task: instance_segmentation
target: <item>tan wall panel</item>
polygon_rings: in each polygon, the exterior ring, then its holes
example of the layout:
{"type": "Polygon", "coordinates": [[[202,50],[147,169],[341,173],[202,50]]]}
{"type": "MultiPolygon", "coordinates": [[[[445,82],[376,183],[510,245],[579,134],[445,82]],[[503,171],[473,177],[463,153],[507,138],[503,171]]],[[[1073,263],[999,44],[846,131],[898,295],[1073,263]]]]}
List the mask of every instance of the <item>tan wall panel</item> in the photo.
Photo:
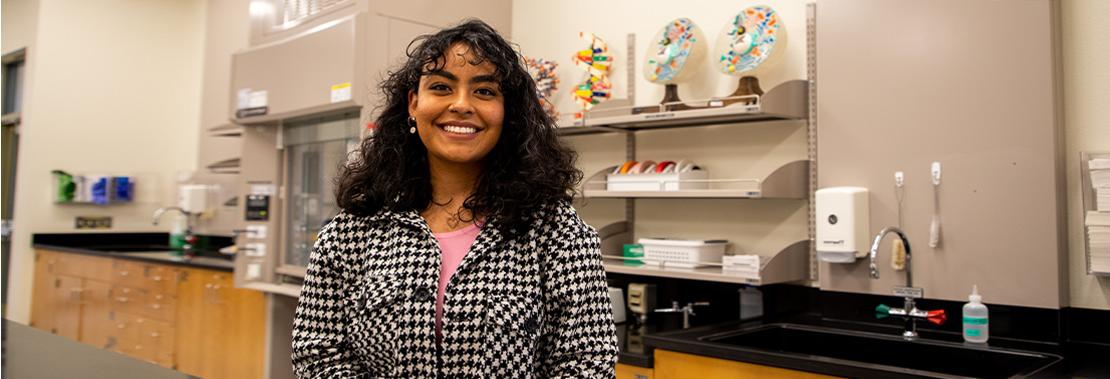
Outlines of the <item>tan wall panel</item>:
{"type": "MultiPolygon", "coordinates": [[[[820,3],[818,11],[819,187],[851,185],[871,188],[871,231],[897,223],[897,207],[893,190],[893,172],[906,172],[905,227],[913,247],[914,284],[925,288],[927,297],[961,301],[976,283],[986,302],[1052,308],[1067,302],[1061,296],[1059,213],[1056,128],[1052,44],[1052,22],[1049,1],[996,2],[992,1],[897,1],[851,0],[820,3]],[[931,161],[941,161],[943,168],[940,202],[943,234],[940,248],[927,247],[934,193],[928,177],[931,161]]],[[[820,265],[820,282],[823,290],[888,294],[891,286],[904,283],[903,275],[890,270],[887,246],[880,260],[881,280],[868,280],[866,262],[847,265],[820,265]]]]}

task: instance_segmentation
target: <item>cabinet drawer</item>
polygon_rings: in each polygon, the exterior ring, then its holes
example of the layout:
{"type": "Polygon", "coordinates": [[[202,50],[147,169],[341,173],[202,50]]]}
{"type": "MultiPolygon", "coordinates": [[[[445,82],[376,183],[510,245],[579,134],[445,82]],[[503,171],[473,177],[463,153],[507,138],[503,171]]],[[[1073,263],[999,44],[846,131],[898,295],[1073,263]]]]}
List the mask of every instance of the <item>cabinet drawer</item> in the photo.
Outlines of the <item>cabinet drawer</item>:
{"type": "Polygon", "coordinates": [[[72,254],[56,254],[54,257],[54,270],[56,274],[63,275],[72,276],[108,282],[113,281],[112,270],[112,260],[107,258],[102,258],[72,254]]]}
{"type": "Polygon", "coordinates": [[[173,324],[126,313],[117,313],[117,328],[119,332],[117,338],[116,351],[140,359],[168,367],[173,367],[174,345],[174,329],[173,324]]]}
{"type": "Polygon", "coordinates": [[[146,281],[144,287],[155,291],[175,296],[177,293],[177,289],[182,272],[179,268],[154,264],[145,264],[143,270],[146,281]]]}
{"type": "Polygon", "coordinates": [[[112,275],[112,283],[134,288],[146,288],[148,281],[144,275],[145,268],[143,264],[136,262],[119,259],[113,261],[111,269],[112,275]]]}
{"type": "Polygon", "coordinates": [[[169,322],[175,321],[176,309],[177,301],[175,297],[161,292],[152,291],[147,293],[146,300],[142,303],[138,312],[143,316],[153,319],[169,322]]]}
{"type": "Polygon", "coordinates": [[[114,285],[111,291],[111,300],[112,308],[120,313],[134,315],[138,315],[142,313],[144,305],[148,303],[149,291],[139,288],[120,285],[114,285]]]}

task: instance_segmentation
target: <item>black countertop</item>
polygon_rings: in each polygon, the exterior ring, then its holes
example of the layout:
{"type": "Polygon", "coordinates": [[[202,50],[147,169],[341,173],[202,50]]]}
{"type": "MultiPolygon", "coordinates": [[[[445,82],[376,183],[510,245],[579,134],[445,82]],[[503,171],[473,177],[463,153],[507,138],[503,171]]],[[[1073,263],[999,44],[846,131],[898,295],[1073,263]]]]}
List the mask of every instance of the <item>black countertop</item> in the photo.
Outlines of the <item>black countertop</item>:
{"type": "MultiPolygon", "coordinates": [[[[811,317],[794,317],[788,319],[727,322],[688,329],[646,334],[642,337],[646,352],[627,360],[623,350],[620,358],[622,363],[646,367],[651,367],[640,363],[651,363],[650,356],[656,348],[697,355],[789,369],[856,378],[919,377],[931,377],[911,370],[903,372],[882,372],[867,368],[868,365],[855,366],[838,363],[835,359],[751,348],[727,348],[711,342],[703,341],[702,337],[733,331],[750,330],[775,324],[787,323],[898,336],[900,330],[887,325],[865,324],[827,320],[811,317]]],[[[1035,378],[1110,377],[1110,346],[1087,343],[1072,343],[1060,344],[992,337],[989,343],[990,348],[1036,352],[1059,356],[1063,359],[1029,376],[1035,378]]],[[[961,339],[961,335],[933,332],[921,337],[952,344],[961,339]]],[[[919,357],[923,360],[938,360],[944,357],[919,357]]]]}
{"type": "Polygon", "coordinates": [[[164,233],[58,233],[54,234],[36,233],[32,239],[33,248],[104,257],[124,259],[179,266],[200,268],[231,272],[235,268],[230,256],[223,256],[214,250],[230,244],[230,237],[206,236],[202,238],[208,241],[206,248],[197,251],[197,255],[190,257],[184,256],[164,245],[168,240],[168,234],[164,233]]]}
{"type": "Polygon", "coordinates": [[[3,324],[3,371],[5,376],[30,379],[43,378],[147,378],[186,379],[195,377],[150,363],[138,360],[112,351],[81,343],[4,319],[3,324]]]}

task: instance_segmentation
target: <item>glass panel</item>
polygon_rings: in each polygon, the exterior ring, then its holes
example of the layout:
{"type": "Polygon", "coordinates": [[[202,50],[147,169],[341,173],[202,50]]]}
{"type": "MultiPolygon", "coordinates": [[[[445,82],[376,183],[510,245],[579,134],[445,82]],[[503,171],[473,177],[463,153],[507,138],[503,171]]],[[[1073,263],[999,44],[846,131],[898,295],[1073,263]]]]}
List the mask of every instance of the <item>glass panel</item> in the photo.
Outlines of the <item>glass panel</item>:
{"type": "Polygon", "coordinates": [[[305,267],[318,233],[339,211],[334,194],[334,180],[341,164],[345,162],[350,148],[357,145],[357,122],[323,123],[300,128],[330,129],[339,128],[348,138],[286,145],[287,169],[286,174],[287,206],[286,226],[283,265],[305,267]]]}

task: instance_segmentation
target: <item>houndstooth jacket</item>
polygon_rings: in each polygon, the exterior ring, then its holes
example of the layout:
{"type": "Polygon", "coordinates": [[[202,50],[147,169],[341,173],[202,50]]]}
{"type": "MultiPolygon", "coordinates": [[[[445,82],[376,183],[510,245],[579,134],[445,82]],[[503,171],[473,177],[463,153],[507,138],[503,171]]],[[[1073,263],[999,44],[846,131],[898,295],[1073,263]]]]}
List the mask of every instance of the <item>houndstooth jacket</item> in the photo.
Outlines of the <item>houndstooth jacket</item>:
{"type": "Polygon", "coordinates": [[[613,378],[618,349],[597,232],[580,219],[570,204],[565,203],[538,210],[530,229],[519,238],[506,241],[491,223],[484,226],[445,290],[441,345],[437,348],[434,324],[440,262],[440,249],[425,221],[415,212],[381,211],[372,216],[355,216],[342,212],[321,231],[308,266],[293,329],[293,362],[298,377],[509,378],[552,377],[575,378],[613,378]]]}

